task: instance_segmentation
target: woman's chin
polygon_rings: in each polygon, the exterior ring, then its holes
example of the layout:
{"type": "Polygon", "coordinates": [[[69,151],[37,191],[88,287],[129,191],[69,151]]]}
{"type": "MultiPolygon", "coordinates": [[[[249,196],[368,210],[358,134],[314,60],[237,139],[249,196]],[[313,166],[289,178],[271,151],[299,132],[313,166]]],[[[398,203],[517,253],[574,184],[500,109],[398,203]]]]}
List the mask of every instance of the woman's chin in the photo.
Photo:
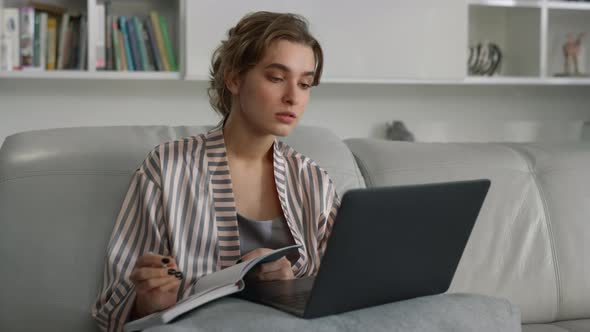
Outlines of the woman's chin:
{"type": "Polygon", "coordinates": [[[292,131],[295,127],[295,125],[288,125],[280,124],[282,125],[274,126],[271,131],[271,132],[274,136],[283,137],[288,136],[292,131]]]}

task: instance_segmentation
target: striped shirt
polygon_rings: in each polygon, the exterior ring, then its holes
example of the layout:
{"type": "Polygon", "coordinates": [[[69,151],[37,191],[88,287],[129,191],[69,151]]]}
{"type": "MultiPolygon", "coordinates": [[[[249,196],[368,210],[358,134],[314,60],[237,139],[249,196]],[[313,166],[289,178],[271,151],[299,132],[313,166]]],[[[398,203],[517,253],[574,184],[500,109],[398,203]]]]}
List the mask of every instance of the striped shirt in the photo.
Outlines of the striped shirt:
{"type": "MultiPolygon", "coordinates": [[[[218,126],[207,133],[161,144],[155,147],[134,174],[118,215],[108,244],[102,286],[91,313],[103,331],[121,331],[123,325],[129,318],[136,294],[134,286],[129,277],[138,257],[151,251],[163,255],[173,256],[184,275],[178,294],[179,300],[190,296],[198,279],[203,276],[233,265],[240,257],[240,244],[236,210],[222,127],[218,126]]],[[[340,202],[333,183],[325,170],[281,141],[275,140],[273,147],[274,177],[279,199],[284,216],[295,242],[303,246],[299,251],[299,258],[292,267],[295,277],[311,276],[317,272],[340,202]]]]}

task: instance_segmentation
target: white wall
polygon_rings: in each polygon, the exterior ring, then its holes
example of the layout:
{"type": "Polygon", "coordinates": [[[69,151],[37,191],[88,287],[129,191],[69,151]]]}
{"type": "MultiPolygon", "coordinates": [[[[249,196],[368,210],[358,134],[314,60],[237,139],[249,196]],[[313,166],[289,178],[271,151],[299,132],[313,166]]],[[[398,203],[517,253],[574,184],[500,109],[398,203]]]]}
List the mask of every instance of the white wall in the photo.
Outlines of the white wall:
{"type": "MultiPolygon", "coordinates": [[[[484,141],[570,140],[579,138],[583,122],[590,119],[590,87],[545,86],[541,87],[439,86],[419,86],[340,84],[323,84],[312,91],[312,99],[302,123],[330,128],[342,138],[355,137],[384,137],[386,121],[404,120],[419,141],[484,141]]],[[[117,81],[0,79],[0,142],[6,136],[20,131],[58,127],[83,126],[165,124],[170,125],[215,124],[218,118],[207,103],[205,82],[160,81],[117,81]]]]}

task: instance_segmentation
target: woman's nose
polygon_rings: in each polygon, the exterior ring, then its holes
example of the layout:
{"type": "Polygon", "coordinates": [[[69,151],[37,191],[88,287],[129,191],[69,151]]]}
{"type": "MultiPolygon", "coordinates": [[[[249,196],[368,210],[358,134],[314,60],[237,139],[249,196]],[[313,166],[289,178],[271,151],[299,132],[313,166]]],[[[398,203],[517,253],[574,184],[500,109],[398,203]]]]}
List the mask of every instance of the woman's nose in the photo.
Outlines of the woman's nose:
{"type": "Polygon", "coordinates": [[[295,83],[290,83],[285,86],[285,89],[283,93],[283,102],[290,105],[296,105],[298,102],[299,96],[298,98],[297,84],[295,83]]]}

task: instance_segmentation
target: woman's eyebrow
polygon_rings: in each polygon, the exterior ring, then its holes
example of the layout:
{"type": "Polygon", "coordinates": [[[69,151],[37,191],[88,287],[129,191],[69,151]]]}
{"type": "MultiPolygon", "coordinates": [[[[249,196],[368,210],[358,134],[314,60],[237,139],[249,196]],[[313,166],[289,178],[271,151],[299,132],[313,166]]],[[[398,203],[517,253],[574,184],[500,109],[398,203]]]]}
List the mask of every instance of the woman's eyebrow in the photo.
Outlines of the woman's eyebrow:
{"type": "MultiPolygon", "coordinates": [[[[274,68],[290,73],[293,72],[288,66],[278,63],[271,63],[265,67],[265,69],[274,68]]],[[[303,76],[314,76],[315,72],[313,71],[308,71],[303,73],[303,76]]]]}

